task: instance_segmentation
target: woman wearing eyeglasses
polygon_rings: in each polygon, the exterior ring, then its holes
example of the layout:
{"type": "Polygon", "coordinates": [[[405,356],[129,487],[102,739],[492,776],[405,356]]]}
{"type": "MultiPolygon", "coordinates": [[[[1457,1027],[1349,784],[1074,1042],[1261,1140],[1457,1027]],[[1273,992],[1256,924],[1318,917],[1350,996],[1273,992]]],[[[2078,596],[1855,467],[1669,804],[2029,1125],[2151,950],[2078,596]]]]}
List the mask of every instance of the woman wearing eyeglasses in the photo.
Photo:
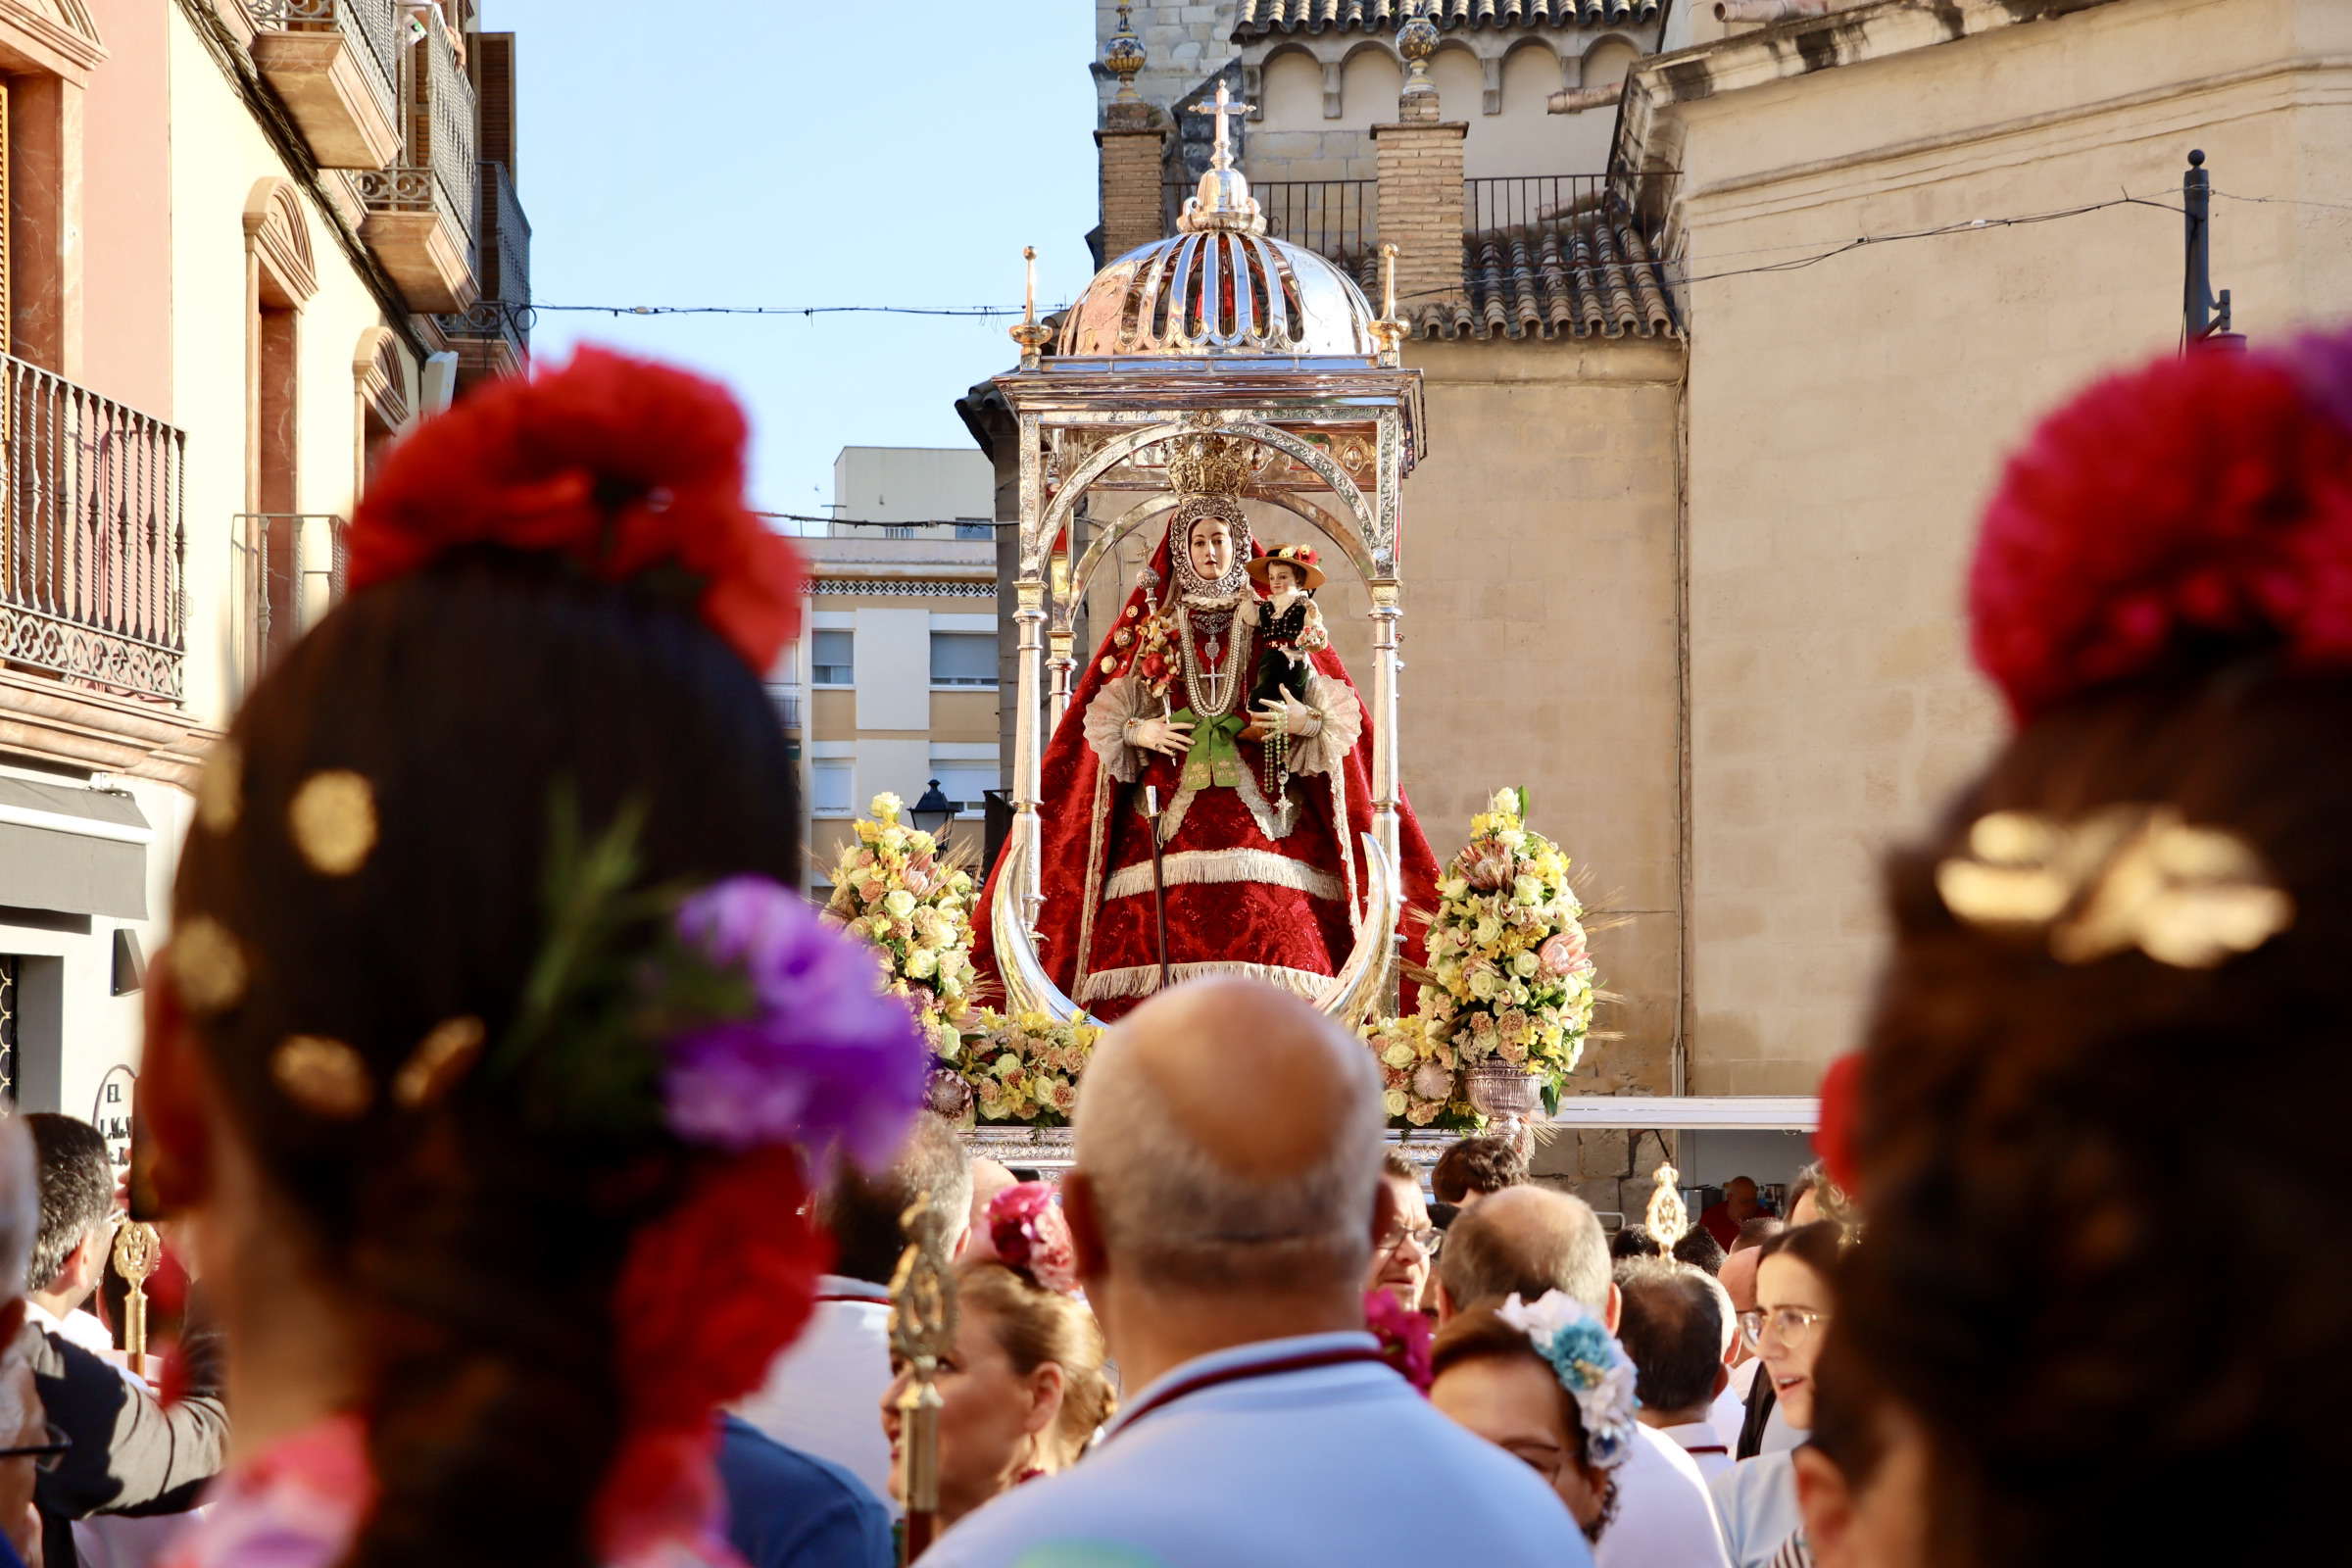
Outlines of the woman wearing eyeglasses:
{"type": "MultiPolygon", "coordinates": [[[[1808,1431],[1814,1419],[1814,1370],[1835,1307],[1835,1281],[1840,1248],[1840,1226],[1824,1221],[1783,1232],[1762,1244],[1754,1308],[1740,1313],[1740,1333],[1759,1360],[1787,1422],[1794,1431],[1808,1431]]],[[[1803,1540],[1791,1455],[1784,1450],[1750,1457],[1715,1477],[1710,1486],[1734,1568],[1800,1568],[1811,1563],[1803,1540]]]]}

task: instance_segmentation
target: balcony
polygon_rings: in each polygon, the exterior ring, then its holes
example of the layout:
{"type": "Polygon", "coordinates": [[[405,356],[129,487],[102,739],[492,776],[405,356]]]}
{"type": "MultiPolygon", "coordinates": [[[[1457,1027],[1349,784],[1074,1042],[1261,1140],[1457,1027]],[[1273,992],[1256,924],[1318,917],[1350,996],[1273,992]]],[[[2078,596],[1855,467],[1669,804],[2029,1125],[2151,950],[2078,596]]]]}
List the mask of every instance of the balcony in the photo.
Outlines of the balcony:
{"type": "Polygon", "coordinates": [[[345,519],[333,514],[241,514],[232,518],[231,553],[232,656],[241,690],[249,690],[276,656],[290,646],[344,596],[348,527],[345,519]]]}
{"type": "Polygon", "coordinates": [[[398,96],[401,24],[393,0],[245,0],[257,33],[250,47],[255,66],[287,109],[321,168],[378,171],[396,160],[402,143],[398,96]]]}
{"type": "Polygon", "coordinates": [[[12,357],[0,356],[0,662],[85,690],[174,706],[182,700],[185,627],[184,432],[12,357]]]}
{"type": "Polygon", "coordinates": [[[475,271],[481,296],[466,314],[441,317],[439,324],[461,357],[461,376],[508,374],[521,367],[528,353],[529,253],[531,230],[505,164],[484,161],[479,164],[479,223],[475,271]]]}
{"type": "Polygon", "coordinates": [[[406,165],[357,174],[354,181],[368,213],[360,235],[381,262],[412,310],[426,315],[464,314],[480,295],[474,269],[479,178],[474,155],[476,101],[445,28],[434,26],[414,46],[406,107],[413,132],[406,165]]]}

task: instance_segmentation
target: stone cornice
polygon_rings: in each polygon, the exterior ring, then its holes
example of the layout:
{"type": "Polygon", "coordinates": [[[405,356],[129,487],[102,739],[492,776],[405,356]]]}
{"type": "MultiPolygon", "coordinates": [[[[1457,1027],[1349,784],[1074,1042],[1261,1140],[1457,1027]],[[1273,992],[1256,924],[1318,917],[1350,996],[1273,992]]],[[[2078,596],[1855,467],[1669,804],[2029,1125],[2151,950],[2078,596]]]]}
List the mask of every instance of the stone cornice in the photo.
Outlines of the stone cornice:
{"type": "Polygon", "coordinates": [[[1931,47],[2027,23],[2046,21],[2108,4],[2116,0],[1874,0],[1867,4],[1815,17],[1805,17],[1638,62],[1627,79],[1611,169],[1624,172],[1673,168],[1680,149],[1657,146],[1660,113],[1676,105],[1931,47]]]}
{"type": "Polygon", "coordinates": [[[182,710],[108,696],[52,679],[0,669],[0,750],[89,770],[161,780],[193,789],[204,751],[219,735],[191,720],[182,710]]]}
{"type": "Polygon", "coordinates": [[[0,0],[0,61],[8,61],[18,70],[29,70],[56,75],[78,85],[86,83],[89,73],[109,56],[82,0],[54,0],[51,7],[41,7],[24,0],[0,0]]]}

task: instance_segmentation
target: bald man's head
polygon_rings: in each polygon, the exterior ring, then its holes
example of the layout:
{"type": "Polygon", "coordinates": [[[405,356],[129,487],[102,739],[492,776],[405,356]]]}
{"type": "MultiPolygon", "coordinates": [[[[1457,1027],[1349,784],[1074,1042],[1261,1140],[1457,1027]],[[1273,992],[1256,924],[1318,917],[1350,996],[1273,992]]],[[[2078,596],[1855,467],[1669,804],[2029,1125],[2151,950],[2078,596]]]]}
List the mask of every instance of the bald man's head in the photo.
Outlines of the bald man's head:
{"type": "Polygon", "coordinates": [[[1383,1126],[1378,1073],[1367,1051],[1303,1001],[1259,982],[1216,977],[1177,987],[1135,1010],[1102,1037],[1084,1075],[1076,1118],[1075,1163],[1092,1193],[1110,1268],[1170,1287],[1295,1288],[1360,1279],[1367,1266],[1383,1126]]]}
{"type": "Polygon", "coordinates": [[[1449,1301],[1457,1312],[1495,1303],[1514,1293],[1530,1302],[1555,1288],[1598,1312],[1606,1312],[1612,1280],[1607,1238],[1593,1210],[1579,1199],[1544,1188],[1519,1185],[1492,1195],[1454,1219],[1440,1256],[1441,1279],[1449,1301]]]}

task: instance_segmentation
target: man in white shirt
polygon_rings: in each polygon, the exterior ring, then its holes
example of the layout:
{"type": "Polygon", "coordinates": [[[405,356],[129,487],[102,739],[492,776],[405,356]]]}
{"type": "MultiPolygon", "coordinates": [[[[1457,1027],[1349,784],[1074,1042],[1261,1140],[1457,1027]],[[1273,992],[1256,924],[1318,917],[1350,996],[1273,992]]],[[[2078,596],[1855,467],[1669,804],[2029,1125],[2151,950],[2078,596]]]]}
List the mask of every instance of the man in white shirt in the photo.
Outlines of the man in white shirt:
{"type": "Polygon", "coordinates": [[[1378,1071],[1362,1047],[1300,1000],[1252,980],[1215,977],[1178,987],[1125,1017],[1097,1047],[1080,1093],[1074,1167],[1061,1190],[1081,1276],[1124,1380],[1124,1406],[1081,1464],[1009,1492],[956,1523],[922,1558],[926,1568],[1008,1568],[1016,1562],[1150,1562],[1161,1568],[1298,1568],[1301,1563],[1408,1568],[1443,1562],[1575,1568],[1591,1562],[1580,1533],[1555,1492],[1521,1461],[1447,1421],[1384,1363],[1363,1325],[1361,1289],[1375,1235],[1395,1222],[1380,1175],[1382,1113],[1378,1071]]]}
{"type": "Polygon", "coordinates": [[[1690,1455],[1703,1480],[1732,1466],[1731,1446],[1722,1441],[1709,1419],[1712,1402],[1730,1380],[1724,1361],[1729,1327],[1722,1289],[1715,1279],[1689,1264],[1654,1257],[1623,1260],[1615,1269],[1622,1304],[1619,1338],[1638,1370],[1639,1421],[1670,1440],[1690,1455]]]}
{"type": "MultiPolygon", "coordinates": [[[[1612,1276],[1607,1237],[1591,1207],[1572,1196],[1528,1185],[1494,1194],[1455,1221],[1439,1257],[1441,1319],[1474,1307],[1498,1303],[1512,1293],[1534,1301],[1547,1290],[1560,1290],[1599,1313],[1613,1334],[1621,1327],[1622,1299],[1612,1276]]],[[[1596,1568],[1729,1568],[1729,1560],[1706,1485],[1690,1455],[1653,1427],[1642,1426],[1633,1454],[1616,1473],[1617,1510],[1593,1549],[1596,1568]]]]}
{"type": "Polygon", "coordinates": [[[891,1507],[889,1446],[880,1426],[880,1398],[893,1380],[888,1336],[890,1305],[888,1284],[905,1245],[900,1216],[921,1191],[949,1217],[958,1252],[967,1235],[972,1181],[968,1157],[953,1129],[936,1115],[920,1115],[893,1168],[874,1178],[846,1165],[818,1198],[816,1218],[836,1241],[836,1273],[823,1277],[808,1329],[772,1360],[761,1388],[737,1402],[734,1412],[778,1444],[847,1468],[891,1507]]]}

